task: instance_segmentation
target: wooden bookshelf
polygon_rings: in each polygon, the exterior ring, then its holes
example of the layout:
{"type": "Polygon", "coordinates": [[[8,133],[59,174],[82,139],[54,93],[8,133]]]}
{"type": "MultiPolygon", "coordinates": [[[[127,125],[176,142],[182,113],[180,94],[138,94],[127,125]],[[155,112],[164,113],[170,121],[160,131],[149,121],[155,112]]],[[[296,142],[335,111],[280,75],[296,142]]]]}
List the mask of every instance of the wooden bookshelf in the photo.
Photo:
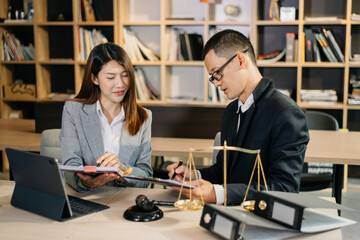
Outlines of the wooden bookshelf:
{"type": "MultiPolygon", "coordinates": [[[[209,39],[211,29],[215,27],[220,29],[233,28],[249,36],[257,54],[264,54],[273,47],[285,48],[285,32],[295,32],[298,37],[298,57],[295,62],[280,62],[258,65],[263,75],[274,79],[276,87],[293,89],[293,99],[304,109],[316,109],[330,113],[338,120],[341,128],[360,131],[360,106],[351,106],[346,103],[349,93],[349,74],[359,74],[360,63],[349,61],[350,53],[360,52],[360,22],[350,20],[353,12],[360,13],[360,4],[355,0],[283,0],[281,5],[295,7],[297,11],[296,21],[284,22],[269,19],[268,14],[270,0],[258,0],[254,1],[240,0],[236,3],[240,8],[240,16],[229,17],[224,14],[224,6],[235,1],[224,0],[220,3],[214,4],[191,0],[112,0],[112,8],[108,9],[113,16],[111,20],[90,22],[80,20],[79,0],[57,0],[51,1],[33,0],[35,13],[33,22],[10,22],[0,23],[0,31],[8,30],[16,32],[25,29],[33,34],[32,39],[24,39],[35,44],[36,59],[29,61],[4,61],[2,44],[0,50],[0,110],[1,118],[8,118],[8,113],[12,110],[27,110],[30,114],[24,114],[24,118],[33,118],[32,110],[34,102],[59,101],[47,98],[50,92],[72,92],[77,93],[80,89],[86,61],[80,60],[78,28],[82,27],[86,29],[99,29],[106,33],[108,40],[124,46],[123,28],[130,28],[146,46],[161,56],[160,62],[133,62],[134,66],[143,69],[148,79],[160,93],[160,100],[156,101],[147,100],[139,102],[146,106],[180,106],[225,107],[227,103],[213,103],[209,101],[209,89],[208,74],[202,61],[168,61],[166,33],[167,28],[179,28],[189,33],[195,32],[202,35],[204,43],[209,39]],[[304,62],[301,57],[304,28],[322,26],[337,29],[344,33],[342,50],[345,56],[345,63],[327,63],[304,62]],[[23,68],[33,72],[33,76],[22,80],[36,85],[36,97],[35,101],[9,100],[4,95],[4,87],[14,81],[23,68]],[[313,81],[319,81],[318,87],[326,88],[335,86],[339,97],[338,103],[331,105],[315,105],[301,102],[300,90],[310,86],[313,81]],[[333,22],[305,21],[305,17],[330,16],[336,15],[340,20],[333,22]],[[193,102],[185,103],[184,102],[174,103],[167,100],[183,96],[197,99],[193,102]],[[193,17],[195,20],[167,20],[176,17],[193,17]],[[56,16],[61,13],[66,17],[61,21],[56,21],[56,16]],[[325,4],[329,7],[325,9],[320,7],[325,4]],[[318,8],[314,7],[316,1],[318,8]]],[[[0,0],[0,18],[6,18],[10,0],[0,0]]]]}

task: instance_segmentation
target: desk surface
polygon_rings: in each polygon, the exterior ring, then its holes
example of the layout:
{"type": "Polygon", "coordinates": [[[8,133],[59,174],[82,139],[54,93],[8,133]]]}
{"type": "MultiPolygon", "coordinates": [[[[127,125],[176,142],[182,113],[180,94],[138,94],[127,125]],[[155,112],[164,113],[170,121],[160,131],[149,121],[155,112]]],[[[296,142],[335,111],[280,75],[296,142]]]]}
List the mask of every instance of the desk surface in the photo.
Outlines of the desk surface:
{"type": "MultiPolygon", "coordinates": [[[[101,187],[90,193],[79,193],[75,192],[67,186],[67,193],[110,206],[109,209],[75,219],[70,221],[62,222],[58,222],[14,207],[10,205],[10,201],[15,182],[5,181],[0,181],[0,227],[1,239],[7,239],[12,240],[17,239],[21,240],[32,239],[44,240],[53,239],[75,239],[79,240],[84,239],[88,240],[93,239],[177,239],[216,239],[210,232],[199,226],[200,218],[202,211],[180,211],[175,208],[169,207],[162,207],[165,216],[161,219],[153,222],[134,222],[128,221],[123,218],[124,211],[130,206],[134,205],[136,196],[140,194],[144,194],[154,200],[162,200],[173,201],[177,200],[177,192],[170,190],[159,189],[121,188],[101,187]]],[[[303,235],[298,239],[325,239],[329,240],[342,238],[340,229],[336,229],[328,232],[311,235],[303,235]]]]}
{"type": "MultiPolygon", "coordinates": [[[[305,162],[322,162],[338,164],[360,165],[360,132],[351,131],[347,132],[321,131],[317,130],[310,130],[310,141],[307,148],[305,162]]],[[[0,150],[3,150],[7,147],[12,147],[18,149],[30,151],[40,151],[41,133],[35,133],[35,120],[8,120],[0,119],[0,150]]],[[[196,139],[174,138],[164,138],[152,137],[152,156],[178,156],[187,157],[189,153],[189,148],[205,148],[213,145],[213,139],[196,139]]],[[[212,151],[207,151],[194,153],[195,157],[212,157],[212,151]]]]}

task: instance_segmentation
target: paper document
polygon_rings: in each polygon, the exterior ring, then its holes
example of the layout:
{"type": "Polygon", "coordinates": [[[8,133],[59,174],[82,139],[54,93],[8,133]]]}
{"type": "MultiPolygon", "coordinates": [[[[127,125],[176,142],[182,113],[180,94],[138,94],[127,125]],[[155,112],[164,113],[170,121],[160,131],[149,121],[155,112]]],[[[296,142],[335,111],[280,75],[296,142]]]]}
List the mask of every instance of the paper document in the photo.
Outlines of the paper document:
{"type": "MultiPolygon", "coordinates": [[[[112,172],[118,174],[120,178],[121,178],[126,181],[131,180],[129,179],[140,181],[151,183],[168,186],[181,186],[183,182],[179,182],[174,180],[149,177],[138,176],[129,174],[130,175],[126,175],[116,167],[107,167],[85,166],[75,166],[63,165],[59,165],[60,170],[64,171],[81,172],[85,174],[94,175],[102,174],[108,172],[112,172]]],[[[183,187],[188,188],[197,188],[194,186],[192,186],[188,184],[184,184],[183,187]]]]}

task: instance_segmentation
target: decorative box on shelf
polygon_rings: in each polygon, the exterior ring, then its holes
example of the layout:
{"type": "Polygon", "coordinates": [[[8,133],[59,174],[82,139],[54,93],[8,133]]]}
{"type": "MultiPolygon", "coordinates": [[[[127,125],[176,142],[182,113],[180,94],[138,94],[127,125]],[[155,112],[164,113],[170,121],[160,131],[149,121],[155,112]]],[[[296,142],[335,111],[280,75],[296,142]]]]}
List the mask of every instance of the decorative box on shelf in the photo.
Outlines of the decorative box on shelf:
{"type": "Polygon", "coordinates": [[[35,84],[18,84],[12,83],[10,84],[6,84],[4,88],[5,98],[7,100],[35,100],[36,98],[35,84]]]}

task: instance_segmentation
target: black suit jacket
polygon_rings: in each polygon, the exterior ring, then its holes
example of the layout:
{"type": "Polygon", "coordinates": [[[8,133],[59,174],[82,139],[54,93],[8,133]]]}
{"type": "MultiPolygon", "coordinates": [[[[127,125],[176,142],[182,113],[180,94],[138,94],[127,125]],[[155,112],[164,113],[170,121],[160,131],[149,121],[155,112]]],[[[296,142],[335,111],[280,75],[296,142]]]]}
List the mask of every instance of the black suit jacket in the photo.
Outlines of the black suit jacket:
{"type": "MultiPolygon", "coordinates": [[[[235,131],[237,124],[237,115],[238,101],[234,101],[229,104],[224,112],[221,129],[221,145],[226,141],[228,146],[235,146],[253,150],[260,149],[260,154],[269,190],[280,191],[295,192],[299,191],[301,173],[307,144],[309,140],[308,129],[304,113],[293,100],[281,93],[275,89],[271,80],[263,78],[253,92],[254,100],[254,104],[247,110],[243,125],[240,134],[236,140],[235,131]]],[[[250,154],[239,152],[228,151],[227,156],[227,194],[228,204],[240,204],[243,200],[251,175],[257,154],[250,154]]],[[[208,168],[200,170],[203,179],[207,180],[214,184],[223,184],[223,151],[220,151],[217,157],[217,162],[212,166],[208,168]]],[[[251,199],[253,189],[257,189],[257,172],[256,170],[247,199],[251,199]]],[[[264,183],[261,180],[261,189],[265,189],[264,183]]]]}

